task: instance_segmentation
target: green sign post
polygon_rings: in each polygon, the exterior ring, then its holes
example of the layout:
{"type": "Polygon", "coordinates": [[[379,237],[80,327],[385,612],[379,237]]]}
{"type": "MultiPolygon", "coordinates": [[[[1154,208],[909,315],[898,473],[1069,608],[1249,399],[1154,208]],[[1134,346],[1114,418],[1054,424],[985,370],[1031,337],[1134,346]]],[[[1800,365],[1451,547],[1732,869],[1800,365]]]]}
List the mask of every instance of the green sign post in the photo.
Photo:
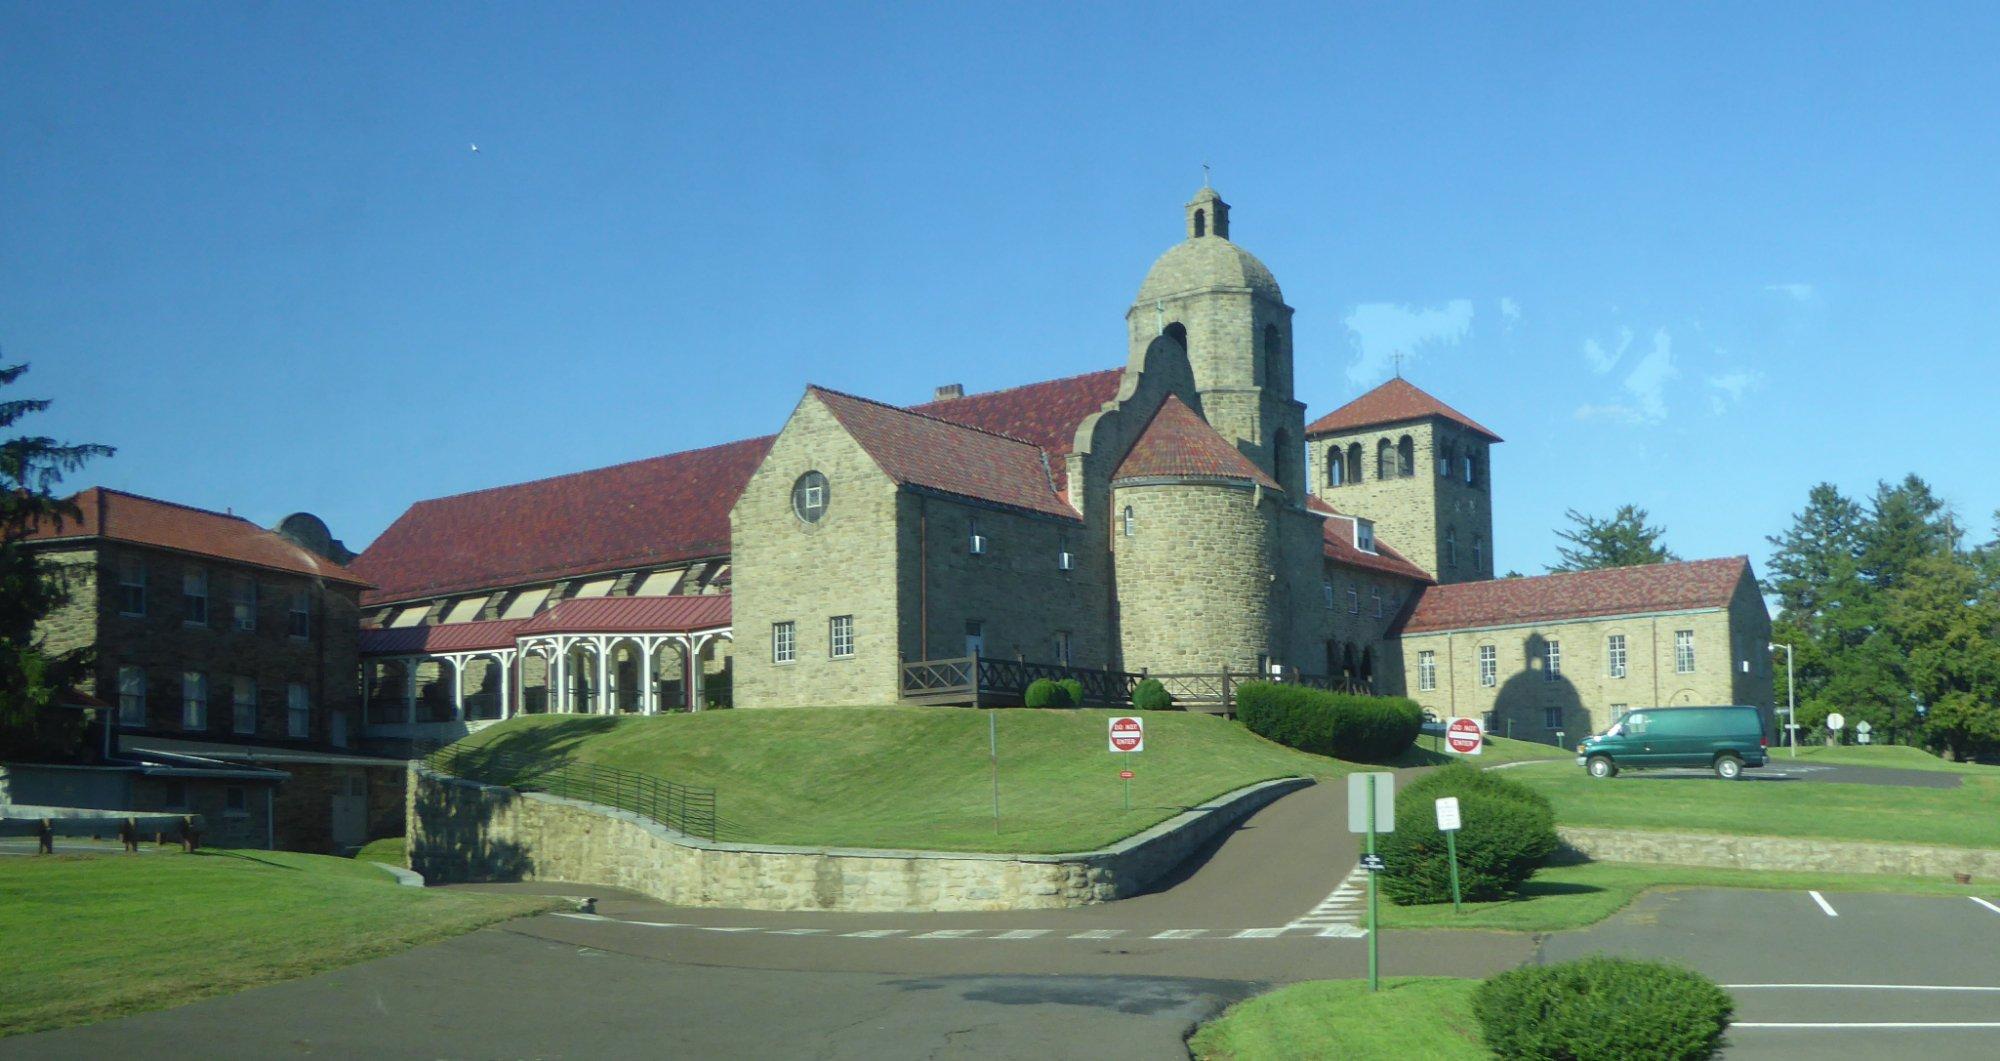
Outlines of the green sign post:
{"type": "Polygon", "coordinates": [[[1368,965],[1370,991],[1379,991],[1379,931],[1377,874],[1384,869],[1384,862],[1376,853],[1376,834],[1394,831],[1394,775],[1386,772],[1349,774],[1348,808],[1350,832],[1366,835],[1366,849],[1360,865],[1368,872],[1368,965]]]}

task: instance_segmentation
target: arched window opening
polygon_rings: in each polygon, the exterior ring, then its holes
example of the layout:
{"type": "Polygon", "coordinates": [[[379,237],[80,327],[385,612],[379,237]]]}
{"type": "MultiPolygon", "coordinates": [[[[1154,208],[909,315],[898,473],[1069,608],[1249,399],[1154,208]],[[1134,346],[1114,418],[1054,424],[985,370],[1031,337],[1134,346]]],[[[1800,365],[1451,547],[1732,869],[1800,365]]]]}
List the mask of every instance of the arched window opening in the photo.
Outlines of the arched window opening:
{"type": "Polygon", "coordinates": [[[1337,446],[1329,449],[1327,454],[1326,473],[1326,486],[1333,487],[1343,485],[1346,480],[1344,460],[1340,450],[1337,446]]]}
{"type": "Polygon", "coordinates": [[[1438,447],[1437,456],[1437,473],[1440,478],[1449,478],[1452,473],[1453,449],[1449,444],[1438,447]]]}
{"type": "Polygon", "coordinates": [[[1363,465],[1364,453],[1362,445],[1358,441],[1349,445],[1347,452],[1347,482],[1358,483],[1363,480],[1363,465]]]}
{"type": "Polygon", "coordinates": [[[1205,211],[1201,209],[1197,209],[1194,214],[1194,236],[1198,238],[1206,235],[1206,215],[1205,211]]]}
{"type": "Polygon", "coordinates": [[[1122,532],[1124,536],[1130,537],[1134,536],[1135,521],[1134,508],[1128,504],[1122,511],[1122,532]]]}
{"type": "Polygon", "coordinates": [[[1357,666],[1354,648],[1352,644],[1347,644],[1343,649],[1341,673],[1343,677],[1351,679],[1357,675],[1357,666]]]}
{"type": "Polygon", "coordinates": [[[1398,474],[1402,477],[1410,477],[1414,475],[1414,444],[1411,436],[1403,435],[1397,443],[1398,457],[1398,474]]]}
{"type": "Polygon", "coordinates": [[[1358,678],[1364,682],[1372,682],[1373,661],[1372,656],[1372,648],[1367,648],[1362,651],[1358,678]]]}
{"type": "Polygon", "coordinates": [[[1394,447],[1389,439],[1383,438],[1378,443],[1376,476],[1378,480],[1387,480],[1395,475],[1395,460],[1394,447]]]}
{"type": "Polygon", "coordinates": [[[1188,346],[1187,332],[1185,326],[1179,322],[1173,322],[1166,325],[1162,332],[1163,335],[1172,339],[1186,350],[1188,346]]]}

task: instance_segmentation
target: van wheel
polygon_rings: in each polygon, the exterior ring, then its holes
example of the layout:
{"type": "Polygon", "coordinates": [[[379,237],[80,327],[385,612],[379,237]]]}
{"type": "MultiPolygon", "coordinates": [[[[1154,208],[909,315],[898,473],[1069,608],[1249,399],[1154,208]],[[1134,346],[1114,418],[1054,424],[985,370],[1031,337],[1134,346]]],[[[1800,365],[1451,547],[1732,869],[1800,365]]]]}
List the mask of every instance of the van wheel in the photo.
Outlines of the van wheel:
{"type": "Polygon", "coordinates": [[[1722,755],[1715,760],[1714,771],[1719,778],[1726,780],[1734,780],[1740,777],[1743,767],[1742,761],[1734,755],[1722,755]]]}
{"type": "Polygon", "coordinates": [[[1590,757],[1587,763],[1587,771],[1591,777],[1600,779],[1614,777],[1618,774],[1618,768],[1609,757],[1600,755],[1590,757]]]}

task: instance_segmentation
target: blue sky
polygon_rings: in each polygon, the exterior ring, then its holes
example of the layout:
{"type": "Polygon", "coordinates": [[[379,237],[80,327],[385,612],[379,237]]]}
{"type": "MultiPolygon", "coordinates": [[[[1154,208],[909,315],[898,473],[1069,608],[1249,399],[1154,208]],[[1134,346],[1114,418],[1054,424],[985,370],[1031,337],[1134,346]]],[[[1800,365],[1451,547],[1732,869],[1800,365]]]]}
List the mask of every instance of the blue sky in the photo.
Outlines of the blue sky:
{"type": "Polygon", "coordinates": [[[980,391],[1123,363],[1123,315],[1151,261],[1181,236],[1181,207],[1210,161],[1240,242],[1271,266],[1296,310],[1299,392],[1315,417],[1382,380],[1400,350],[1408,377],[1507,437],[1494,459],[1498,564],[1534,573],[1551,560],[1563,510],[1646,506],[1683,556],[1753,555],[1822,478],[1855,493],[1916,470],[1986,536],[2000,491],[1993,464],[2000,327],[2000,71],[1992,6],[1700,8],[1493,7],[965,5],[798,10],[780,5],[474,6],[13,4],[0,18],[0,358],[34,363],[23,390],[58,401],[38,429],[120,448],[76,479],[239,512],[263,523],[308,508],[359,548],[415,500],[766,433],[780,425],[808,381],[906,403],[949,381],[980,391]]]}

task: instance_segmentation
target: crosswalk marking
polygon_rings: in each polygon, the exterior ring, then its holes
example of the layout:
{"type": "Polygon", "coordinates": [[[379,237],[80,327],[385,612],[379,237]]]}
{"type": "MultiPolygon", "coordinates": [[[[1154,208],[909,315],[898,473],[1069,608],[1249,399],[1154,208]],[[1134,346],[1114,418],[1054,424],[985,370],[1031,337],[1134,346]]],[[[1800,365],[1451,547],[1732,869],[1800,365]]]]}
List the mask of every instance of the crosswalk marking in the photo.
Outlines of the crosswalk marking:
{"type": "Polygon", "coordinates": [[[1284,927],[1244,929],[1234,934],[1231,938],[1240,939],[1252,939],[1275,938],[1286,932],[1289,926],[1284,927]]]}
{"type": "Polygon", "coordinates": [[[991,938],[998,940],[1020,940],[1037,938],[1048,934],[1053,930],[1043,929],[1022,929],[1003,932],[991,938]]]}
{"type": "Polygon", "coordinates": [[[1177,939],[1191,939],[1198,938],[1205,934],[1207,930],[1203,929],[1171,929],[1154,934],[1149,938],[1158,940],[1177,939]]]}
{"type": "Polygon", "coordinates": [[[753,926],[741,927],[719,926],[694,926],[704,931],[723,933],[741,933],[767,931],[759,927],[753,926]]]}
{"type": "Polygon", "coordinates": [[[980,930],[968,929],[951,929],[949,930],[939,930],[920,934],[910,937],[914,939],[962,939],[976,935],[980,930]]]}
{"type": "Polygon", "coordinates": [[[828,930],[820,928],[793,928],[786,929],[771,930],[771,934],[798,936],[825,934],[828,930]]]}
{"type": "Polygon", "coordinates": [[[1356,938],[1367,935],[1359,926],[1362,905],[1365,901],[1366,871],[1357,867],[1344,878],[1331,893],[1310,911],[1287,924],[1286,929],[1313,930],[1322,938],[1356,938]]]}
{"type": "Polygon", "coordinates": [[[884,938],[899,935],[907,932],[907,929],[871,929],[850,932],[841,934],[846,938],[884,938]]]}
{"type": "Polygon", "coordinates": [[[1068,939],[1103,940],[1114,939],[1124,934],[1124,930],[1110,929],[1100,929],[1081,932],[1070,935],[1068,939]]]}

